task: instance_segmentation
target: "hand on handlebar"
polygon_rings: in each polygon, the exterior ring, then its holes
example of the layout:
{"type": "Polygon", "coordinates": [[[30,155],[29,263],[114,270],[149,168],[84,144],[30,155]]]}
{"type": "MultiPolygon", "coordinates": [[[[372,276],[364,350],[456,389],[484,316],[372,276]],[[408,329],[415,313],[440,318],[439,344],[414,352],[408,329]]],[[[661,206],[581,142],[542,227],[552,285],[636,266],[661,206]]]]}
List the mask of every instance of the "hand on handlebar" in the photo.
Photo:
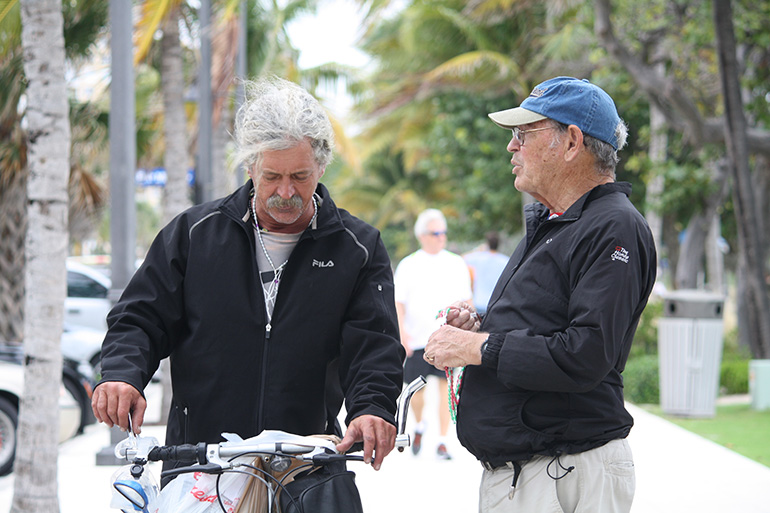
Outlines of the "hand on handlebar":
{"type": "Polygon", "coordinates": [[[345,435],[340,444],[336,445],[337,450],[343,453],[350,449],[354,443],[362,441],[364,446],[364,462],[372,464],[375,470],[379,470],[383,460],[393,449],[395,444],[396,427],[379,417],[372,415],[362,415],[357,417],[349,424],[345,435]],[[374,455],[374,459],[372,463],[372,455],[374,455]]]}
{"type": "Polygon", "coordinates": [[[128,414],[132,411],[132,421],[135,434],[140,434],[147,405],[146,401],[139,391],[130,384],[122,382],[105,382],[97,386],[92,395],[92,410],[97,420],[111,427],[118,425],[122,431],[128,431],[129,427],[128,414]]]}

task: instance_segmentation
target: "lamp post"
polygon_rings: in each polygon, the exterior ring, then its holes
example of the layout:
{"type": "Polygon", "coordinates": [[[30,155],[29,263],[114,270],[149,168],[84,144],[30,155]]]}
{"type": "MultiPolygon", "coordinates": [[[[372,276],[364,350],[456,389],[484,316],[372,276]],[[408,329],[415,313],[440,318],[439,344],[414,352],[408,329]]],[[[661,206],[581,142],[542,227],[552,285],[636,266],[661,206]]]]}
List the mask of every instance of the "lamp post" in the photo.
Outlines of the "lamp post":
{"type": "MultiPolygon", "coordinates": [[[[108,295],[113,303],[118,299],[134,272],[135,252],[136,213],[134,200],[136,156],[135,109],[131,1],[111,0],[109,9],[111,33],[111,67],[109,128],[110,150],[110,199],[111,205],[110,228],[111,252],[111,275],[112,287],[108,295]]],[[[114,445],[125,437],[116,426],[110,430],[111,445],[102,449],[96,456],[96,465],[115,465],[121,463],[114,455],[114,445]]]]}

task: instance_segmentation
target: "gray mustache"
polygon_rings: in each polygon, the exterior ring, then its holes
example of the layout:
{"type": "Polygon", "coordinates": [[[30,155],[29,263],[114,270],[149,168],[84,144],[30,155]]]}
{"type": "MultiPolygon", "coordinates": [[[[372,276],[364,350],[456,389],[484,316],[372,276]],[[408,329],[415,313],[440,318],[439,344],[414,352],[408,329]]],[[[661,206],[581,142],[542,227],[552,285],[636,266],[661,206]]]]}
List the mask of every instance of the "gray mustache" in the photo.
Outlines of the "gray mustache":
{"type": "Polygon", "coordinates": [[[284,199],[277,195],[273,195],[268,199],[266,203],[268,208],[277,208],[281,209],[288,208],[293,208],[297,209],[301,208],[303,204],[302,199],[299,195],[295,195],[288,199],[284,199]]]}

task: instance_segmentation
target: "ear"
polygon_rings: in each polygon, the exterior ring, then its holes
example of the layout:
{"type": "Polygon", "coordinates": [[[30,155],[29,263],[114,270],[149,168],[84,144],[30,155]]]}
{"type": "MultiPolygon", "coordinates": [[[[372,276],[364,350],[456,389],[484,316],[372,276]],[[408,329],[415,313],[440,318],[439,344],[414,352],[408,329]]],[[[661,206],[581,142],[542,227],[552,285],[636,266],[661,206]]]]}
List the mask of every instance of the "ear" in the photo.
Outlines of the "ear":
{"type": "Polygon", "coordinates": [[[580,153],[583,149],[583,132],[575,125],[569,125],[567,131],[565,155],[565,158],[568,162],[574,160],[580,153]]]}
{"type": "Polygon", "coordinates": [[[325,173],[326,167],[324,167],[320,169],[319,180],[325,173]]]}

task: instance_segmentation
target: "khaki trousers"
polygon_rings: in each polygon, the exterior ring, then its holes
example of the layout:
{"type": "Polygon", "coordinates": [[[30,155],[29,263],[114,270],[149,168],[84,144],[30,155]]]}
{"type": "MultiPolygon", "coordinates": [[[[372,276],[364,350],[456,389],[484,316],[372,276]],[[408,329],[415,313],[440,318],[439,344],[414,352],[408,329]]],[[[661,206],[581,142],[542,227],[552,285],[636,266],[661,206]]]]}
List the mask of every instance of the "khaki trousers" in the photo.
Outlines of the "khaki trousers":
{"type": "Polygon", "coordinates": [[[484,470],[480,487],[479,513],[625,513],[630,511],[635,489],[635,474],[632,454],[628,442],[624,439],[612,441],[601,447],[574,455],[563,455],[556,459],[550,456],[538,456],[523,464],[512,499],[510,494],[514,473],[513,468],[504,467],[493,470],[484,470]],[[574,467],[569,473],[565,470],[574,467]]]}

